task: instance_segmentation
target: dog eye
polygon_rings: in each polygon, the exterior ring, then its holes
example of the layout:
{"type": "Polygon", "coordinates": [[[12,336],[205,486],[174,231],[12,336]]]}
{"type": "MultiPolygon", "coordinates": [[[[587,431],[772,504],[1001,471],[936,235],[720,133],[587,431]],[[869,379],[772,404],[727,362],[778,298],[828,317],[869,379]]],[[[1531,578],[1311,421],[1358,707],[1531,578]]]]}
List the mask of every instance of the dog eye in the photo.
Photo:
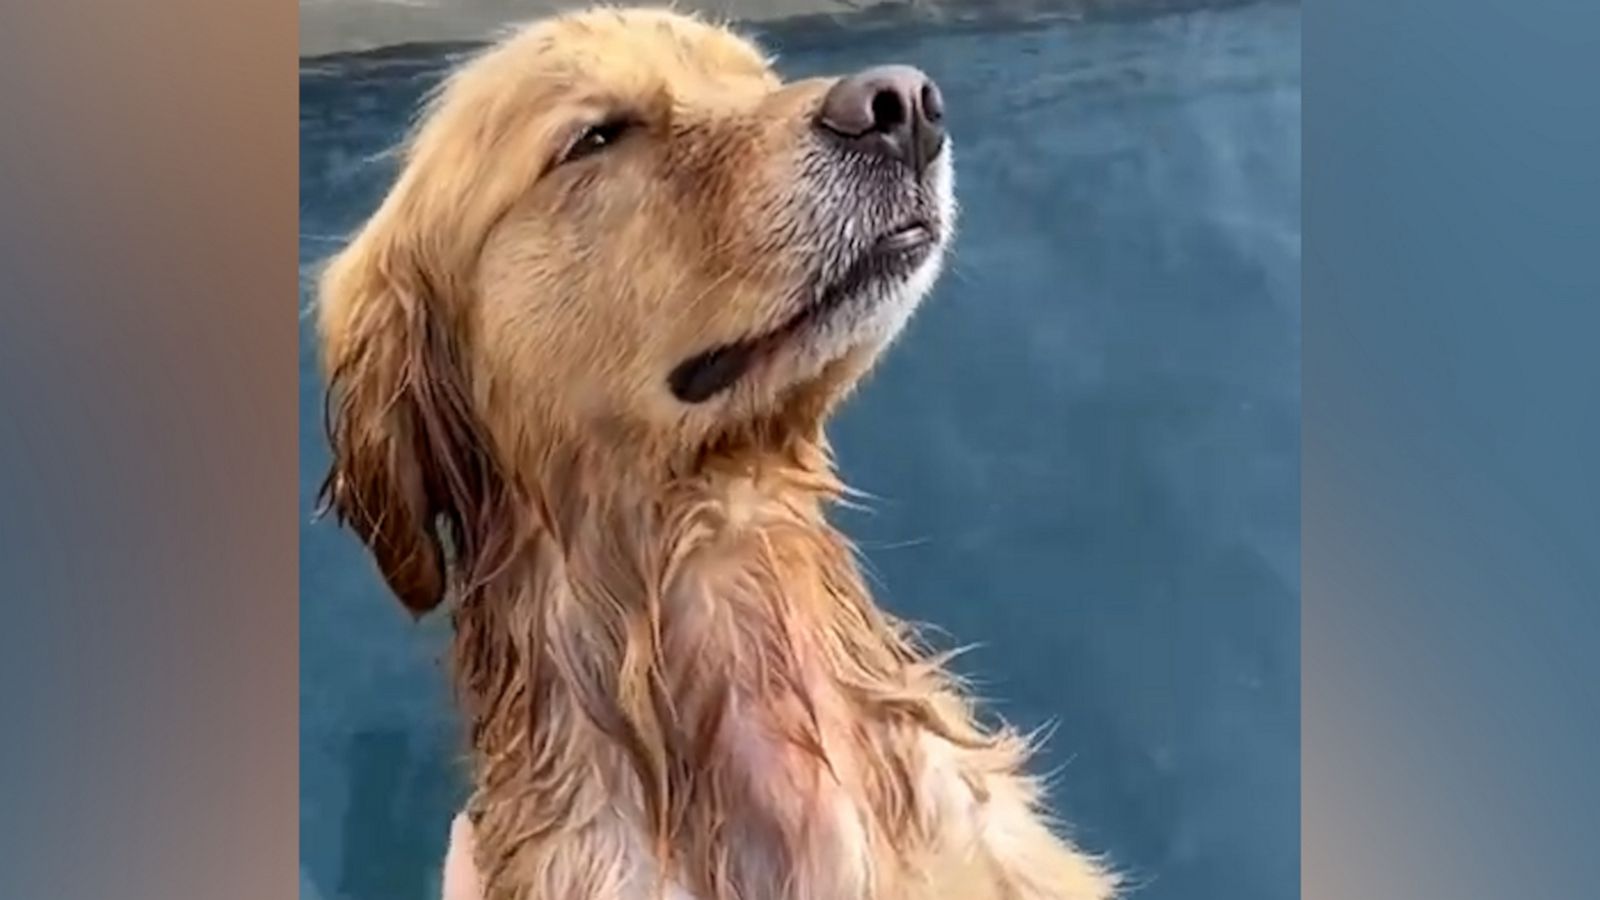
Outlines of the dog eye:
{"type": "Polygon", "coordinates": [[[624,119],[608,120],[587,128],[569,147],[559,162],[563,163],[571,162],[597,153],[614,145],[635,123],[624,119]]]}

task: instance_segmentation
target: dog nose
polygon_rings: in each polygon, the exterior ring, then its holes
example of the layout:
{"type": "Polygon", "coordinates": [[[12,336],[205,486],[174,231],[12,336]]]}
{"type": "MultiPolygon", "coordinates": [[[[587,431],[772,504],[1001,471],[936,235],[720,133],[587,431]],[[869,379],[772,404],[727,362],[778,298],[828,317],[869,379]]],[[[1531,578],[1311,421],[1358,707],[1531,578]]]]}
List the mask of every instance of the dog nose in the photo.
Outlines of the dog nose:
{"type": "Polygon", "coordinates": [[[943,99],[936,84],[920,70],[907,66],[896,65],[872,68],[839,80],[825,95],[816,122],[821,128],[843,140],[846,146],[856,151],[904,162],[920,175],[941,150],[945,139],[943,99]]]}

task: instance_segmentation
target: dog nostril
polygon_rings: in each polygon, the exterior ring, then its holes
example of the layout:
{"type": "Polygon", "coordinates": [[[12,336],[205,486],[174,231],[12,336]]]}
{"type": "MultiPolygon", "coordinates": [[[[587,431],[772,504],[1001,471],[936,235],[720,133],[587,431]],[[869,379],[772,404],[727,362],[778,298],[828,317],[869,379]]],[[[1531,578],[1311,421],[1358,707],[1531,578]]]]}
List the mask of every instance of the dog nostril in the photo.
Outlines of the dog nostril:
{"type": "Polygon", "coordinates": [[[872,99],[871,104],[873,123],[873,130],[881,132],[890,132],[900,127],[909,117],[900,93],[892,89],[885,88],[877,92],[872,99]]]}
{"type": "Polygon", "coordinates": [[[944,107],[941,94],[937,87],[931,80],[922,85],[921,98],[923,114],[928,121],[934,123],[941,122],[944,116],[944,107]]]}

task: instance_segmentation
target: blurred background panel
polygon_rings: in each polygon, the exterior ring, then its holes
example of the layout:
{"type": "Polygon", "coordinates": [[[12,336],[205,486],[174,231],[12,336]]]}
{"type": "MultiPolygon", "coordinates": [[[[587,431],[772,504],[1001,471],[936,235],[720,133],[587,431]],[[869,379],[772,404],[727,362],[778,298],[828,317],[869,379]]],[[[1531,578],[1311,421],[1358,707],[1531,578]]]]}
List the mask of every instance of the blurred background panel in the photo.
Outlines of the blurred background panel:
{"type": "MultiPolygon", "coordinates": [[[[1088,848],[1109,853],[1135,877],[1141,900],[1283,900],[1300,892],[1300,9],[1298,4],[1119,0],[1092,2],[734,2],[685,5],[730,14],[778,55],[784,75],[836,74],[891,60],[920,65],[938,80],[948,101],[962,215],[950,270],[905,337],[832,430],[846,480],[875,497],[871,511],[840,516],[863,546],[884,603],[906,617],[939,625],[946,643],[979,645],[960,662],[1010,721],[1056,727],[1038,767],[1053,774],[1056,806],[1088,848]]],[[[388,596],[356,541],[310,513],[328,459],[321,428],[322,390],[306,308],[314,269],[377,204],[394,174],[389,156],[420,99],[472,40],[565,3],[304,0],[301,6],[301,744],[301,897],[323,900],[418,900],[435,897],[448,819],[463,794],[460,737],[442,664],[447,637],[442,620],[413,625],[388,596]]]]}

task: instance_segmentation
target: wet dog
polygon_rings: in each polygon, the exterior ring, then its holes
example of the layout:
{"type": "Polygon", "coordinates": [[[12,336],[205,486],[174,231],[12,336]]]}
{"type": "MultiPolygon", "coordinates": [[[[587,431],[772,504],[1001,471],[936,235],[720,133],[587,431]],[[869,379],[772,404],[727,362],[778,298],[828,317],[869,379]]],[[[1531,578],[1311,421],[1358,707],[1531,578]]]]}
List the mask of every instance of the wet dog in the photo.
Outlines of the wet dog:
{"type": "Polygon", "coordinates": [[[783,83],[755,47],[722,28],[660,10],[594,10],[539,22],[466,62],[436,92],[409,143],[393,190],[323,276],[319,316],[330,383],[328,504],[366,543],[395,595],[419,616],[449,600],[457,687],[470,726],[474,787],[450,876],[489,898],[828,900],[1102,900],[1115,892],[1108,870],[1052,832],[1017,734],[982,726],[957,683],[904,625],[873,604],[847,541],[824,517],[842,489],[831,466],[822,426],[901,329],[934,282],[955,224],[950,146],[939,88],[915,68],[886,66],[844,77],[783,83]]]}

